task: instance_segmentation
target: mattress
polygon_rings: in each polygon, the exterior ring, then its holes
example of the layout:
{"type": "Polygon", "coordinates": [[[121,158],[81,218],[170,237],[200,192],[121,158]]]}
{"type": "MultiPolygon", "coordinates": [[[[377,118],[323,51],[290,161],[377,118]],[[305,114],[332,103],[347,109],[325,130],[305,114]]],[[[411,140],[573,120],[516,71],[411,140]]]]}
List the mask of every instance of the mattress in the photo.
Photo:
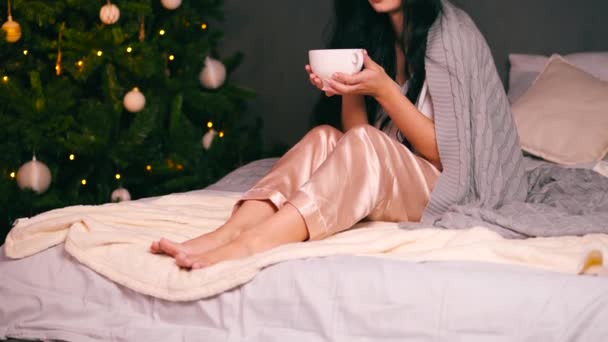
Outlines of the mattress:
{"type": "Polygon", "coordinates": [[[59,246],[26,259],[14,260],[0,259],[0,338],[53,339],[74,341],[375,341],[607,341],[608,334],[608,278],[577,276],[503,265],[465,262],[412,263],[369,257],[345,256],[299,260],[282,263],[265,269],[250,283],[212,298],[184,303],[169,302],[142,295],[117,285],[78,263],[59,246]]]}

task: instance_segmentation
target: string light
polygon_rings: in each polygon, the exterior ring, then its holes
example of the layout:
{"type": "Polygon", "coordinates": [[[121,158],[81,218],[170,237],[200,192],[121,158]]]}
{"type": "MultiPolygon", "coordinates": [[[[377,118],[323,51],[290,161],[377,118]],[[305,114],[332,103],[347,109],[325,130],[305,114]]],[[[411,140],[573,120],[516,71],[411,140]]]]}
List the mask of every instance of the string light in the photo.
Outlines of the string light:
{"type": "Polygon", "coordinates": [[[212,128],[213,126],[213,124],[210,120],[207,124],[208,129],[209,128],[212,128]]]}
{"type": "Polygon", "coordinates": [[[101,57],[103,54],[104,53],[100,50],[98,51],[97,52],[97,56],[101,57]]]}
{"type": "Polygon", "coordinates": [[[82,69],[84,65],[84,62],[82,60],[78,60],[76,64],[79,69],[82,69]]]}
{"type": "Polygon", "coordinates": [[[176,58],[175,57],[174,55],[170,55],[169,58],[170,61],[172,61],[176,58]]]}
{"type": "Polygon", "coordinates": [[[10,178],[14,179],[16,176],[16,172],[12,171],[10,174],[10,178]]]}
{"type": "Polygon", "coordinates": [[[159,32],[159,33],[161,36],[165,35],[166,31],[163,29],[162,28],[159,32]]]}
{"type": "Polygon", "coordinates": [[[223,138],[224,136],[224,132],[222,131],[220,131],[218,135],[220,137],[218,138],[223,138]]]}
{"type": "Polygon", "coordinates": [[[146,171],[151,172],[152,170],[152,166],[150,165],[146,165],[146,171]]]}
{"type": "Polygon", "coordinates": [[[69,156],[69,160],[74,161],[75,159],[75,155],[74,154],[70,154],[69,156]]]}
{"type": "Polygon", "coordinates": [[[208,29],[207,28],[207,24],[206,23],[202,23],[201,25],[201,29],[204,30],[208,29]]]}
{"type": "Polygon", "coordinates": [[[23,54],[26,55],[28,55],[29,51],[26,49],[27,50],[23,50],[23,54]]]}
{"type": "Polygon", "coordinates": [[[132,47],[128,46],[130,47],[127,47],[126,51],[128,52],[126,53],[131,53],[132,51],[132,47]]]}
{"type": "Polygon", "coordinates": [[[81,183],[84,187],[87,183],[87,180],[86,179],[82,179],[81,182],[81,183]]]}
{"type": "Polygon", "coordinates": [[[4,83],[7,83],[9,81],[9,77],[5,75],[2,79],[4,83]]]}
{"type": "Polygon", "coordinates": [[[177,164],[176,168],[178,171],[182,171],[184,168],[185,167],[181,164],[177,164]]]}
{"type": "Polygon", "coordinates": [[[121,175],[117,173],[115,176],[116,180],[120,180],[121,179],[121,175]]]}

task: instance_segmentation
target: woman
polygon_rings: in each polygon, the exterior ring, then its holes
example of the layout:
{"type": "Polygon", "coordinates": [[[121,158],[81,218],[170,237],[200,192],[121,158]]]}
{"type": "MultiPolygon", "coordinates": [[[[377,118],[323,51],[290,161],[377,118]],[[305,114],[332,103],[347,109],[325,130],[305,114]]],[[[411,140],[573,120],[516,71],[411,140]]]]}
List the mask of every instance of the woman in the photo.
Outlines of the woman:
{"type": "MultiPolygon", "coordinates": [[[[458,100],[461,80],[477,79],[477,71],[472,68],[451,68],[452,61],[473,60],[449,51],[479,51],[480,60],[489,58],[488,48],[467,16],[447,2],[436,0],[335,0],[336,27],[332,48],[364,47],[365,51],[364,69],[354,76],[335,74],[324,89],[320,79],[306,66],[312,84],[330,96],[341,96],[341,120],[342,132],[329,126],[321,126],[314,129],[280,159],[268,175],[258,182],[237,204],[230,219],[216,231],[182,243],[176,243],[163,239],[151,245],[151,252],[171,255],[181,267],[197,269],[225,260],[244,257],[289,243],[323,238],[350,228],[362,219],[390,221],[420,221],[429,202],[430,195],[445,165],[437,137],[447,134],[436,135],[435,117],[451,116],[468,117],[457,114],[463,111],[472,112],[470,102],[456,108],[448,108],[444,103],[458,103],[445,97],[450,93],[458,100]],[[467,49],[445,48],[451,42],[447,37],[462,27],[478,48],[467,49]],[[446,114],[440,112],[434,102],[434,88],[444,88],[453,82],[457,90],[438,91],[440,107],[446,114]],[[427,65],[433,68],[433,79],[442,79],[429,87],[426,72],[427,65]],[[439,66],[434,64],[427,48],[427,40],[434,45],[428,48],[443,61],[439,66]],[[449,54],[445,56],[437,55],[437,51],[449,54]]],[[[431,209],[442,208],[460,200],[471,198],[470,193],[478,190],[464,178],[465,190],[455,188],[447,201],[441,193],[431,209]]],[[[446,159],[452,170],[454,161],[464,162],[476,159],[450,152],[454,148],[446,148],[446,159]]],[[[481,78],[500,84],[494,67],[493,72],[479,73],[481,78]]],[[[510,114],[504,101],[499,101],[496,113],[503,116],[510,114]]],[[[507,192],[500,191],[502,199],[507,192]]],[[[468,95],[471,87],[465,87],[468,95]]]]}

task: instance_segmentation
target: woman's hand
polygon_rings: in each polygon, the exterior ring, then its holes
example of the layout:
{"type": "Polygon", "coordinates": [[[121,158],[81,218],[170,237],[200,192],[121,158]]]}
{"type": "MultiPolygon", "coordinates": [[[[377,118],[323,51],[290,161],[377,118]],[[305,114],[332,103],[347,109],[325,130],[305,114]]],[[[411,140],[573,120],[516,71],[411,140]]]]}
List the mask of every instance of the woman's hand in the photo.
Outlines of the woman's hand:
{"type": "Polygon", "coordinates": [[[328,80],[328,87],[325,91],[341,95],[366,95],[376,98],[383,93],[386,88],[394,85],[394,81],[388,76],[383,68],[371,59],[364,49],[364,69],[358,73],[353,75],[349,75],[341,73],[337,73],[332,76],[332,79],[328,80]]]}
{"type": "Polygon", "coordinates": [[[308,63],[305,67],[305,69],[309,75],[309,79],[312,85],[325,92],[326,96],[330,97],[331,96],[335,95],[335,92],[331,91],[328,90],[323,87],[323,83],[321,79],[313,72],[311,67],[308,63]]]}

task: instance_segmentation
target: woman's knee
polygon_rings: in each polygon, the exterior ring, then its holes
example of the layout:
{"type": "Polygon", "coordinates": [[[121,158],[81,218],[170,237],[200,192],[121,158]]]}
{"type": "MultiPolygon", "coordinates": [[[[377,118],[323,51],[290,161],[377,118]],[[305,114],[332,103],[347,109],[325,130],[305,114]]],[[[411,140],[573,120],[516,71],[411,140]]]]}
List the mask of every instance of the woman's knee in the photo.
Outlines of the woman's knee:
{"type": "Polygon", "coordinates": [[[326,143],[332,146],[335,146],[337,142],[343,135],[343,133],[337,129],[331,126],[327,125],[321,125],[315,127],[308,132],[302,140],[312,140],[316,142],[326,143]]]}
{"type": "Polygon", "coordinates": [[[384,133],[375,127],[368,124],[363,125],[359,125],[352,128],[347,131],[344,135],[343,139],[350,140],[367,140],[380,138],[382,140],[384,133]]]}

